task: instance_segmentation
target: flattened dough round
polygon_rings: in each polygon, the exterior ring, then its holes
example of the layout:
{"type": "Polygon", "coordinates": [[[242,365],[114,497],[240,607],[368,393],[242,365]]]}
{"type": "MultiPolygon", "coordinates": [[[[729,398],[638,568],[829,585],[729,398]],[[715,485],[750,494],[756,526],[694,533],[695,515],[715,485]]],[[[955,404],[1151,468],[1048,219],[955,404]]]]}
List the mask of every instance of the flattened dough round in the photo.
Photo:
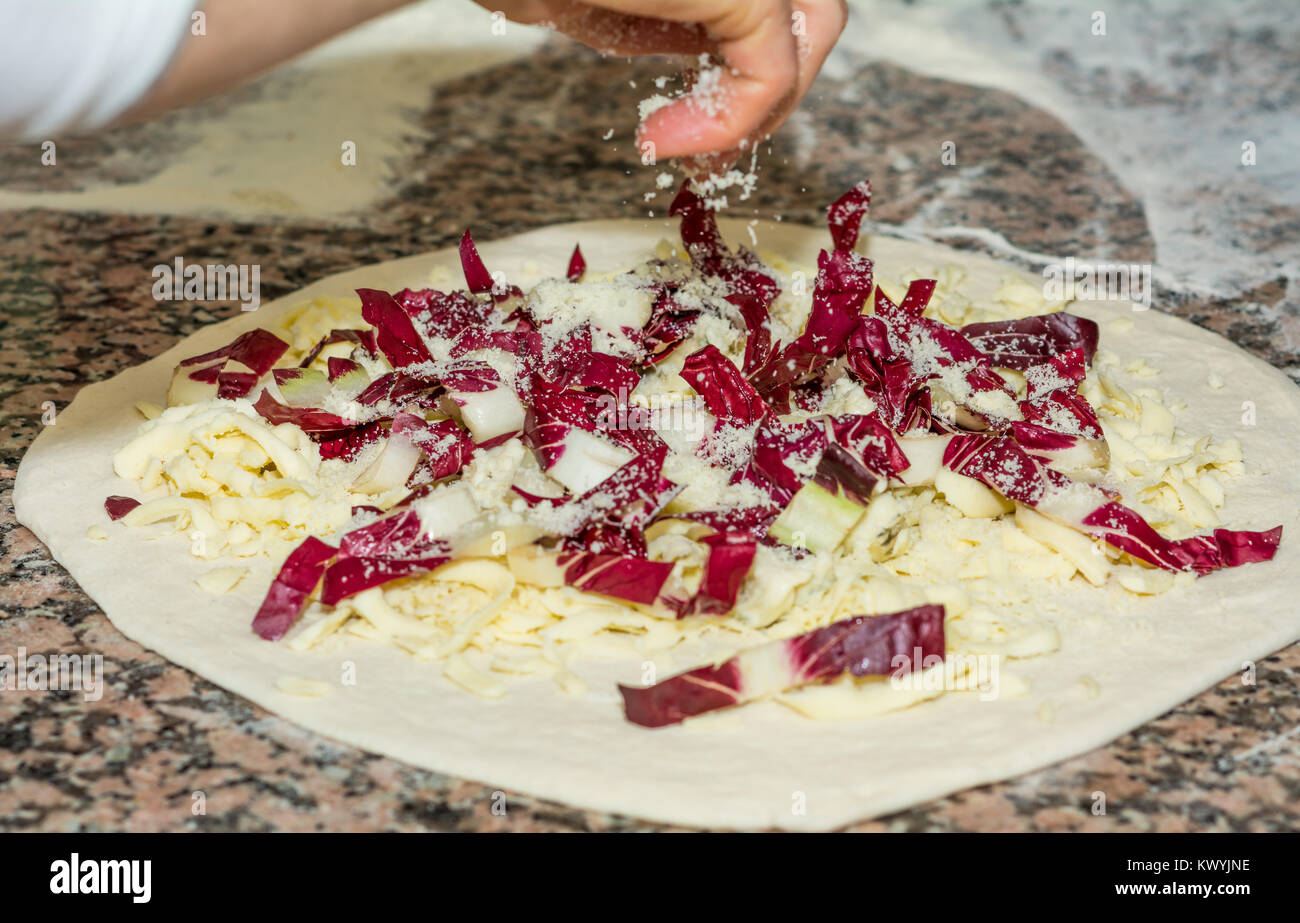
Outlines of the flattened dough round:
{"type": "MultiPolygon", "coordinates": [[[[1293,434],[1300,430],[1300,391],[1285,375],[1210,332],[1156,311],[1135,312],[1128,303],[1098,303],[1070,308],[1102,322],[1102,345],[1127,358],[1143,357],[1163,372],[1155,382],[1187,402],[1197,430],[1242,440],[1248,474],[1231,485],[1222,520],[1234,529],[1286,528],[1276,561],[1216,573],[1178,590],[1107,613],[1109,594],[1081,587],[1071,615],[1056,620],[1063,646],[1053,655],[1017,662],[1015,672],[1030,683],[1030,695],[984,702],[975,694],[955,694],[864,721],[817,722],[770,702],[748,706],[723,720],[649,731],[624,722],[615,682],[637,683],[640,663],[594,664],[578,670],[592,690],[580,699],[563,695],[549,679],[515,687],[501,700],[478,699],[438,676],[438,665],[418,661],[395,647],[352,640],[344,653],[300,653],[255,637],[249,626],[274,569],[263,562],[225,596],[207,595],[194,579],[219,563],[194,559],[181,535],[149,542],[143,529],[111,528],[107,543],[87,540],[89,525],[107,526],[102,501],[110,494],[130,492],[111,470],[111,457],[138,428],[135,400],[162,402],[176,362],[219,346],[310,298],[349,296],[355,288],[424,287],[437,266],[460,277],[455,248],[339,273],[252,312],[200,330],[157,358],[83,390],[33,444],[20,466],[14,496],[17,513],[126,637],[316,733],[430,769],[585,808],[707,828],[830,829],[967,788],[1032,770],[1104,744],[1300,637],[1300,531],[1296,527],[1300,479],[1293,434]],[[289,675],[324,681],[331,691],[320,698],[293,697],[276,688],[289,675]],[[356,663],[356,685],[339,685],[343,659],[356,663]],[[1078,681],[1088,675],[1100,686],[1095,698],[1081,694],[1078,681]],[[1243,425],[1243,401],[1254,401],[1257,424],[1243,425]],[[1108,322],[1121,316],[1136,322],[1127,333],[1108,322]],[[1227,382],[1220,391],[1205,385],[1212,372],[1227,382]]],[[[601,220],[555,226],[479,246],[487,266],[516,281],[531,274],[561,274],[576,240],[594,271],[625,269],[647,257],[660,238],[677,239],[675,223],[601,220]]],[[[988,257],[876,235],[864,244],[886,278],[956,263],[968,270],[961,292],[977,301],[993,296],[1007,267],[988,257]]],[[[758,249],[810,266],[828,239],[824,230],[774,223],[753,225],[758,249]]],[[[750,243],[746,223],[723,221],[729,240],[750,243]]]]}

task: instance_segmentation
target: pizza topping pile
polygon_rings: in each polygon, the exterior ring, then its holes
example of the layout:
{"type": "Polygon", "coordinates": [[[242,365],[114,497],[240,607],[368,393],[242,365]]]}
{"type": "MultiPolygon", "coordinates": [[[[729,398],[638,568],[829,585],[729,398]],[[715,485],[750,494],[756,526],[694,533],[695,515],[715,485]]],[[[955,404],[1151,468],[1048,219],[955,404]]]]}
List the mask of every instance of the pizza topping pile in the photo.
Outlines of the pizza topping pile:
{"type": "MultiPolygon", "coordinates": [[[[1062,312],[959,325],[944,323],[932,308],[936,279],[915,279],[894,299],[876,282],[873,261],[855,251],[871,188],[863,181],[828,208],[831,247],[819,253],[805,321],[795,330],[775,315],[805,283],[724,242],[714,214],[688,186],[673,201],[687,260],[663,257],[623,275],[588,279],[586,261],[575,247],[565,274],[524,291],[489,271],[467,231],[459,246],[465,290],[359,290],[363,326],[334,328],[302,350],[260,328],[178,366],[170,404],[114,462],[122,476],[158,483],[157,458],[167,455],[166,476],[210,498],[203,515],[266,523],[285,536],[307,532],[270,586],[252,627],[269,641],[285,636],[312,598],[331,608],[371,590],[470,558],[503,558],[515,580],[537,587],[568,586],[673,618],[730,616],[758,559],[775,555],[793,563],[836,554],[852,533],[893,504],[891,490],[930,487],[968,517],[1015,516],[1054,547],[1073,549],[1085,578],[1097,577],[1077,547],[1098,542],[1158,570],[1199,574],[1273,558],[1282,532],[1211,531],[1175,539],[1164,537],[1101,476],[1112,459],[1102,420],[1080,388],[1099,349],[1096,323],[1062,312]],[[210,484],[214,465],[237,487],[270,470],[280,479],[224,495],[210,484]],[[163,451],[198,423],[208,455],[163,451]],[[231,428],[243,436],[237,462],[216,464],[231,428]],[[302,492],[297,512],[272,514],[265,502],[302,492]]],[[[833,676],[885,673],[893,648],[944,654],[942,606],[836,622],[643,689],[623,689],[629,719],[649,726],[833,676]]],[[[184,490],[166,510],[111,496],[105,506],[112,517],[146,523],[183,508],[184,490]]]]}

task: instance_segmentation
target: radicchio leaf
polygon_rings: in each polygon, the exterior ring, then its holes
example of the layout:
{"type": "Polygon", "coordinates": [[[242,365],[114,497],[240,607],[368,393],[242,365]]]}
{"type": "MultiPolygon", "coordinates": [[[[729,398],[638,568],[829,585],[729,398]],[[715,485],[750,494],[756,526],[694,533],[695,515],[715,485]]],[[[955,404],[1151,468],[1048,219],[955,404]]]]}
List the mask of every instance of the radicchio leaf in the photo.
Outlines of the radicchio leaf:
{"type": "Polygon", "coordinates": [[[872,261],[847,251],[822,252],[818,255],[819,271],[814,285],[812,311],[801,335],[786,347],[784,361],[801,375],[815,371],[843,352],[867,297],[872,288],[872,261]]]}
{"type": "Polygon", "coordinates": [[[1070,349],[1024,370],[1026,381],[1028,400],[1033,401],[1041,398],[1051,393],[1063,390],[1074,391],[1086,376],[1086,361],[1082,349],[1070,349]]]}
{"type": "Polygon", "coordinates": [[[832,441],[841,446],[870,471],[881,478],[898,478],[909,465],[908,460],[892,430],[874,414],[846,414],[826,418],[832,441]]]}
{"type": "Polygon", "coordinates": [[[904,297],[897,306],[878,286],[875,291],[874,312],[890,326],[892,332],[903,342],[921,339],[936,353],[936,359],[944,363],[987,362],[987,357],[972,345],[961,333],[941,322],[921,316],[935,289],[935,280],[918,279],[911,282],[904,297]]]}
{"type": "Polygon", "coordinates": [[[345,533],[340,540],[338,557],[410,557],[413,549],[424,549],[426,544],[422,536],[423,531],[421,520],[416,512],[409,509],[399,514],[391,515],[345,533]]]}
{"type": "Polygon", "coordinates": [[[881,478],[840,445],[830,444],[821,457],[812,481],[834,496],[847,498],[862,506],[866,506],[870,501],[881,478]]]}
{"type": "Polygon", "coordinates": [[[378,377],[363,389],[355,398],[356,402],[365,406],[371,406],[382,400],[386,400],[398,376],[397,372],[388,372],[378,377]]]}
{"type": "Polygon", "coordinates": [[[1088,441],[1098,444],[1085,453],[1091,456],[1094,464],[1104,464],[1109,457],[1099,420],[1095,411],[1084,397],[1078,393],[1078,384],[1086,375],[1084,352],[1080,349],[1071,349],[1042,363],[1031,366],[1024,372],[1027,384],[1027,398],[1019,404],[1024,420],[1021,424],[1012,424],[1023,446],[1026,440],[1034,441],[1034,429],[1047,430],[1073,437],[1075,442],[1088,441]]]}
{"type": "Polygon", "coordinates": [[[405,289],[396,293],[393,297],[412,319],[422,327],[430,338],[455,338],[466,332],[483,330],[495,312],[491,303],[470,297],[461,291],[447,293],[431,289],[415,290],[405,289]]]}
{"type": "Polygon", "coordinates": [[[796,637],[751,648],[718,665],[697,668],[642,689],[620,685],[627,720],[644,727],[662,727],[702,713],[772,695],[791,688],[833,678],[847,672],[855,676],[888,674],[908,665],[913,672],[944,658],[944,607],[931,605],[883,615],[852,617],[796,637]]]}
{"type": "Polygon", "coordinates": [[[1109,461],[1109,449],[1104,438],[1086,438],[1080,435],[1066,434],[1028,421],[1012,421],[1010,428],[1011,434],[1020,446],[1033,457],[1060,470],[1069,472],[1089,468],[1104,468],[1109,461]]]}
{"type": "Polygon", "coordinates": [[[526,384],[531,376],[538,376],[552,382],[563,381],[584,367],[593,351],[592,331],[589,324],[583,323],[571,330],[558,342],[548,343],[542,332],[551,322],[544,322],[541,328],[534,327],[532,320],[526,315],[521,314],[514,333],[516,358],[526,374],[520,377],[526,384]]]}
{"type": "Polygon", "coordinates": [[[454,359],[459,359],[474,351],[492,349],[514,353],[519,345],[519,332],[515,329],[507,329],[503,327],[494,329],[482,328],[464,328],[457,335],[449,350],[449,356],[454,359]]]}
{"type": "Polygon", "coordinates": [[[1007,498],[1037,508],[1050,485],[1042,472],[1046,470],[1008,436],[967,434],[955,436],[948,442],[943,455],[943,465],[953,471],[979,481],[1007,498]]]}
{"type": "Polygon", "coordinates": [[[1088,319],[1062,312],[1009,320],[972,324],[961,327],[961,333],[977,348],[988,356],[994,365],[1022,371],[1072,349],[1080,349],[1090,364],[1098,346],[1099,329],[1096,323],[1088,319]]]}
{"type": "Polygon", "coordinates": [[[254,410],[271,424],[292,423],[308,433],[327,433],[339,435],[360,425],[355,421],[347,420],[335,414],[315,409],[290,407],[276,401],[267,391],[263,391],[253,406],[254,410]]]}
{"type": "Polygon", "coordinates": [[[321,597],[322,604],[331,605],[372,587],[382,585],[394,579],[430,572],[451,559],[451,546],[444,541],[425,537],[422,523],[416,510],[408,508],[345,534],[340,541],[337,560],[325,571],[321,597]]]}
{"type": "Polygon", "coordinates": [[[207,384],[216,384],[224,366],[224,359],[212,365],[197,369],[189,373],[188,377],[192,380],[201,382],[207,384]]]}
{"type": "Polygon", "coordinates": [[[300,615],[307,598],[319,583],[328,561],[335,556],[337,550],[314,537],[308,537],[288,556],[270,587],[252,623],[253,630],[265,640],[281,639],[300,615]]]}
{"type": "Polygon", "coordinates": [[[569,282],[579,282],[584,275],[587,267],[586,262],[581,252],[579,245],[575,245],[566,272],[566,277],[569,282]]]}
{"type": "Polygon", "coordinates": [[[466,230],[459,244],[459,254],[468,289],[475,294],[490,293],[495,283],[483,262],[471,237],[470,231],[466,230]]]}
{"type": "Polygon", "coordinates": [[[495,301],[522,295],[522,291],[516,286],[498,286],[485,266],[467,228],[459,244],[459,254],[468,289],[475,294],[490,293],[495,301]]]}
{"type": "Polygon", "coordinates": [[[551,468],[563,454],[565,436],[573,426],[594,433],[596,428],[592,413],[592,401],[584,393],[559,387],[540,380],[535,382],[525,422],[524,431],[526,440],[536,454],[543,470],[551,468]]]}
{"type": "Polygon", "coordinates": [[[476,449],[473,439],[452,420],[448,419],[430,423],[413,414],[399,414],[393,419],[392,432],[394,436],[408,439],[421,449],[424,454],[419,467],[411,477],[411,483],[422,481],[435,481],[458,473],[471,459],[476,449]]]}
{"type": "Polygon", "coordinates": [[[574,520],[563,544],[565,551],[589,550],[645,558],[646,548],[643,529],[683,488],[662,476],[662,469],[668,448],[654,431],[640,431],[644,436],[631,438],[631,431],[611,431],[610,436],[621,437],[620,444],[636,453],[627,461],[580,495],[557,499],[537,497],[515,487],[516,492],[532,506],[548,500],[555,505],[570,504],[585,515],[574,520]]]}
{"type": "Polygon", "coordinates": [[[272,334],[259,328],[242,334],[224,348],[183,360],[178,366],[182,369],[200,365],[187,374],[189,379],[211,385],[216,384],[216,398],[231,400],[247,396],[256,385],[260,377],[270,370],[287,349],[289,345],[272,334]],[[226,370],[226,365],[231,362],[240,363],[253,371],[226,370]]]}
{"type": "Polygon", "coordinates": [[[726,299],[739,309],[746,326],[747,338],[742,370],[748,377],[767,364],[771,358],[772,352],[771,330],[768,306],[762,299],[752,296],[733,294],[726,299]]]}
{"type": "Polygon", "coordinates": [[[731,254],[717,226],[716,215],[691,189],[689,181],[682,186],[670,207],[669,215],[681,217],[680,230],[681,238],[694,266],[705,275],[716,277],[721,280],[728,293],[756,297],[769,305],[780,291],[775,280],[756,256],[742,249],[739,254],[731,254]]]}
{"type": "Polygon", "coordinates": [[[674,566],[673,562],[660,562],[617,554],[598,554],[590,552],[567,553],[561,553],[557,561],[564,570],[564,582],[582,590],[645,605],[653,605],[674,566]]]}
{"type": "Polygon", "coordinates": [[[1209,535],[1200,535],[1181,540],[1164,539],[1135,511],[1116,502],[1111,502],[1097,508],[1083,518],[1082,525],[1087,531],[1140,560],[1170,571],[1192,571],[1201,576],[1226,567],[1271,560],[1275,555],[1282,533],[1281,525],[1264,532],[1240,531],[1217,529],[1209,535]]]}
{"type": "Polygon", "coordinates": [[[1083,396],[1072,390],[1060,390],[1021,403],[1021,410],[1026,422],[1035,424],[1042,428],[1077,436],[1082,439],[1101,440],[1103,435],[1099,420],[1095,411],[1083,396]]]}
{"type": "Polygon", "coordinates": [[[682,308],[675,303],[668,291],[664,289],[653,304],[650,318],[642,331],[642,345],[645,352],[644,364],[653,365],[668,357],[681,342],[689,337],[701,312],[682,308]]]}
{"type": "Polygon", "coordinates": [[[371,356],[376,356],[378,352],[374,331],[361,329],[334,329],[314,346],[299,363],[299,367],[306,368],[316,359],[327,345],[340,342],[352,342],[363,349],[371,356]]]}
{"type": "Polygon", "coordinates": [[[774,503],[769,505],[708,510],[699,510],[672,514],[663,518],[672,518],[698,522],[720,532],[743,532],[761,540],[765,535],[771,523],[781,512],[781,505],[774,503]]]}
{"type": "Polygon", "coordinates": [[[325,572],[321,598],[323,604],[332,605],[366,590],[402,578],[431,572],[452,559],[449,554],[432,556],[416,560],[398,560],[387,558],[375,558],[353,557],[338,561],[330,566],[325,572]]]}
{"type": "Polygon", "coordinates": [[[386,419],[373,421],[357,427],[344,434],[318,439],[318,448],[322,459],[340,459],[346,462],[353,460],[364,447],[376,441],[383,436],[386,419]]]}
{"type": "Polygon", "coordinates": [[[362,391],[371,383],[363,367],[357,362],[350,359],[338,357],[330,357],[327,361],[327,377],[330,383],[335,385],[337,391],[347,397],[354,397],[362,391]]]}
{"type": "Polygon", "coordinates": [[[589,388],[603,391],[615,396],[630,394],[640,382],[640,377],[626,360],[604,353],[588,352],[561,375],[557,383],[567,387],[589,388]]]}
{"type": "Polygon", "coordinates": [[[691,189],[689,181],[683,183],[669,208],[669,216],[680,217],[680,234],[684,245],[693,262],[715,262],[728,255],[728,249],[717,226],[716,215],[691,189]]]}
{"type": "Polygon", "coordinates": [[[377,347],[396,370],[406,366],[430,361],[432,357],[426,345],[416,329],[410,316],[389,293],[371,289],[358,289],[357,293],[362,301],[362,317],[374,327],[377,347]]]}
{"type": "Polygon", "coordinates": [[[679,375],[702,397],[709,412],[719,420],[742,426],[756,422],[771,412],[759,394],[738,369],[714,345],[709,345],[688,356],[679,375]]]}
{"type": "Polygon", "coordinates": [[[859,235],[861,223],[868,211],[871,198],[871,186],[869,180],[862,180],[839,198],[828,207],[828,225],[834,249],[838,251],[849,251],[854,249],[859,235]]]}
{"type": "Polygon", "coordinates": [[[104,502],[105,511],[111,520],[117,521],[137,507],[141,505],[140,501],[133,498],[117,495],[110,495],[104,502]]]}
{"type": "Polygon", "coordinates": [[[781,350],[773,351],[768,360],[752,376],[756,387],[764,393],[788,384],[817,371],[845,352],[851,336],[859,325],[860,312],[872,288],[873,268],[869,259],[847,251],[837,250],[819,253],[819,270],[814,286],[811,312],[802,334],[781,350]]]}
{"type": "Polygon", "coordinates": [[[586,524],[577,534],[565,537],[560,546],[563,552],[578,552],[589,551],[601,554],[611,554],[635,558],[647,558],[647,545],[643,531],[638,528],[628,528],[616,522],[599,521],[586,524]]]}
{"type": "Polygon", "coordinates": [[[991,369],[988,357],[975,348],[960,332],[936,320],[921,316],[935,288],[934,280],[914,280],[898,306],[877,286],[875,293],[874,318],[863,318],[849,342],[849,366],[886,413],[886,421],[901,433],[923,426],[928,429],[931,419],[928,389],[924,389],[924,405],[917,386],[944,373],[949,367],[960,367],[963,393],[951,396],[975,428],[1004,425],[1009,421],[992,415],[983,401],[984,410],[974,407],[973,396],[998,392],[1014,400],[1014,390],[991,369]],[[899,354],[894,344],[907,344],[907,354],[899,354]]]}
{"type": "Polygon", "coordinates": [[[761,422],[755,433],[753,455],[750,463],[757,473],[780,490],[778,497],[786,503],[807,479],[806,475],[797,474],[790,462],[801,468],[806,468],[814,464],[827,445],[827,433],[823,426],[812,420],[795,423],[782,422],[774,418],[767,418],[761,422]]]}
{"type": "Polygon", "coordinates": [[[231,400],[248,395],[256,384],[259,376],[251,373],[232,372],[224,371],[217,376],[218,391],[216,396],[220,399],[227,399],[231,400]]]}
{"type": "Polygon", "coordinates": [[[753,563],[757,544],[753,536],[745,532],[719,532],[699,539],[709,548],[699,588],[682,614],[721,615],[730,612],[735,605],[740,588],[753,563]]]}
{"type": "Polygon", "coordinates": [[[847,362],[849,368],[875,403],[889,425],[899,432],[907,432],[909,428],[902,425],[908,415],[908,402],[918,383],[910,359],[894,350],[890,342],[886,323],[879,317],[862,315],[848,341],[847,362]]]}
{"type": "Polygon", "coordinates": [[[1220,529],[1211,534],[1172,541],[1161,536],[1139,513],[1117,502],[1114,494],[1043,466],[1010,437],[970,434],[953,437],[946,447],[942,464],[956,472],[980,481],[1008,498],[1028,505],[1066,525],[1099,538],[1138,559],[1166,570],[1205,574],[1221,568],[1272,559],[1280,542],[1281,526],[1266,532],[1245,532],[1220,529]]]}
{"type": "Polygon", "coordinates": [[[216,360],[239,362],[250,369],[259,377],[269,371],[288,348],[289,344],[264,329],[256,328],[242,334],[230,343],[214,351],[182,360],[179,366],[205,365],[216,360]]]}

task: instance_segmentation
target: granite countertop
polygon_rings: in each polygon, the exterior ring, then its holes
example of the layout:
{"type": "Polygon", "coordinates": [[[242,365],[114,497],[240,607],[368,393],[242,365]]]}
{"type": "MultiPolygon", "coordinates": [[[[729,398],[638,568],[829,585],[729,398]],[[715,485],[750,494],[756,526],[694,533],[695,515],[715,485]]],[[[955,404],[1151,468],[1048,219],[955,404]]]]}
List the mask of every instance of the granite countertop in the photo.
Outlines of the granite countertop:
{"type": "MultiPolygon", "coordinates": [[[[664,829],[635,819],[595,814],[508,793],[508,813],[493,815],[490,788],[415,768],[313,735],[124,639],[29,531],[15,523],[9,491],[21,456],[39,429],[42,402],[66,406],[78,389],[160,353],[177,339],[238,309],[237,305],[153,301],[151,267],[177,257],[261,264],[262,298],[270,300],[338,270],[450,245],[468,225],[481,241],[565,220],[644,216],[653,179],[630,154],[631,114],[663,63],[604,60],[552,41],[536,51],[441,85],[423,110],[410,112],[418,157],[394,173],[393,192],[360,214],[339,217],[102,213],[60,206],[0,212],[0,322],[4,328],[0,400],[0,652],[103,652],[106,690],[95,703],[73,693],[0,692],[0,829],[13,831],[608,830],[664,829]],[[192,814],[192,792],[205,792],[206,814],[192,814]]],[[[1006,93],[934,79],[890,64],[851,57],[822,79],[804,111],[764,157],[759,189],[734,212],[817,224],[828,199],[869,173],[876,191],[872,219],[883,224],[988,227],[1020,251],[1144,263],[1156,257],[1144,207],[1061,120],[1006,93]],[[956,166],[940,163],[940,144],[955,134],[960,148],[956,166]]],[[[852,828],[856,830],[1126,831],[1300,830],[1300,644],[1260,661],[1253,687],[1235,676],[1105,747],[1008,782],[979,787],[852,828]],[[1093,792],[1106,793],[1107,813],[1092,814],[1093,792]]],[[[4,189],[44,194],[104,181],[132,183],[161,168],[179,141],[165,120],[59,145],[59,168],[42,168],[37,146],[0,148],[4,189]]],[[[1279,367],[1295,368],[1300,348],[1277,331],[1298,309],[1283,280],[1262,279],[1256,288],[1236,298],[1194,296],[1161,285],[1154,304],[1219,332],[1279,367]]],[[[1262,220],[1255,235],[1284,234],[1295,214],[1262,220]]],[[[986,241],[949,234],[946,243],[984,249],[986,241]]],[[[240,100],[204,104],[213,113],[240,100]]],[[[242,98],[269,91],[256,84],[242,98]]]]}

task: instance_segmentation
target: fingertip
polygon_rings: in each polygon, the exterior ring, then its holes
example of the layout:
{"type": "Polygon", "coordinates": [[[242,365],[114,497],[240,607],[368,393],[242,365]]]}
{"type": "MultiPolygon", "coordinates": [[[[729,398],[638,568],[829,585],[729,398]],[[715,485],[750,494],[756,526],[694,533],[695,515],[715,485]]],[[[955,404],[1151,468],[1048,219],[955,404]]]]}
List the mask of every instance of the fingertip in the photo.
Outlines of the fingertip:
{"type": "Polygon", "coordinates": [[[728,73],[705,89],[698,85],[692,92],[646,115],[638,131],[638,140],[654,144],[657,157],[677,157],[726,152],[740,147],[759,130],[773,106],[773,100],[781,98],[783,91],[739,81],[728,73]]]}
{"type": "Polygon", "coordinates": [[[644,156],[647,152],[646,145],[653,145],[651,152],[656,159],[702,155],[729,150],[739,145],[745,135],[743,128],[708,113],[688,99],[682,99],[663,107],[648,115],[638,128],[637,137],[638,147],[644,156]]]}
{"type": "Polygon", "coordinates": [[[739,149],[748,141],[756,141],[772,114],[799,95],[799,59],[794,36],[787,25],[768,17],[753,23],[736,25],[736,39],[720,41],[721,54],[727,63],[701,69],[689,93],[646,114],[637,134],[643,157],[648,153],[645,145],[654,145],[648,152],[658,158],[710,155],[739,149]]]}

